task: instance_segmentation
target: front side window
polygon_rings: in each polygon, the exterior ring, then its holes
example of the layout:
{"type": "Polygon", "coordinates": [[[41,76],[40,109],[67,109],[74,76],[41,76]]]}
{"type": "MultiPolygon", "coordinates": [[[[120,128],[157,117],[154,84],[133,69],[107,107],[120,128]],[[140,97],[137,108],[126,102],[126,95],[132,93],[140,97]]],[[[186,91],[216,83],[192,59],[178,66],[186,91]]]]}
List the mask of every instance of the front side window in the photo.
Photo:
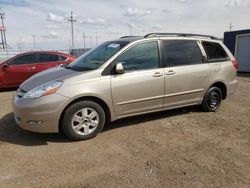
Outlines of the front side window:
{"type": "Polygon", "coordinates": [[[200,49],[196,41],[184,40],[165,40],[164,42],[163,40],[164,53],[166,58],[165,63],[168,66],[177,66],[186,65],[199,64],[203,63],[201,50],[200,49]]]}
{"type": "Polygon", "coordinates": [[[208,60],[212,60],[210,61],[222,59],[227,59],[228,57],[227,53],[225,51],[219,43],[207,42],[203,41],[205,42],[202,42],[202,44],[204,48],[207,55],[208,60]]]}
{"type": "Polygon", "coordinates": [[[124,53],[116,59],[116,62],[121,62],[125,71],[132,71],[157,68],[159,67],[159,61],[158,46],[156,41],[152,42],[148,42],[134,46],[129,49],[124,53]]]}
{"type": "Polygon", "coordinates": [[[98,68],[102,65],[117,52],[128,44],[128,42],[120,41],[114,41],[112,42],[108,42],[104,43],[93,49],[87,52],[71,63],[67,66],[66,67],[74,70],[81,71],[93,70],[98,68]]]}
{"type": "Polygon", "coordinates": [[[19,65],[28,64],[32,64],[37,62],[37,58],[36,54],[31,54],[29,55],[25,55],[18,57],[17,58],[10,61],[9,64],[12,65],[19,65]]]}
{"type": "Polygon", "coordinates": [[[55,54],[40,54],[39,57],[39,63],[52,62],[60,61],[59,60],[59,56],[55,54]]]}

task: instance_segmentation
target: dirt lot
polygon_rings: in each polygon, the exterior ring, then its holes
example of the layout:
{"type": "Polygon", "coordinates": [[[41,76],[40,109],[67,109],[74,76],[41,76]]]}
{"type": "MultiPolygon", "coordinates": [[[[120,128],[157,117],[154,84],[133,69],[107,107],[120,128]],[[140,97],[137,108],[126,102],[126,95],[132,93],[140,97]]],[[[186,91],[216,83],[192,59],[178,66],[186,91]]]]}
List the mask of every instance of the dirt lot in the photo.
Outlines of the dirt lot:
{"type": "Polygon", "coordinates": [[[204,113],[197,107],[186,108],[120,120],[110,125],[94,139],[80,142],[71,142],[61,135],[57,134],[40,134],[30,133],[22,130],[14,123],[11,107],[11,101],[14,91],[0,91],[0,187],[192,187],[241,187],[239,188],[250,187],[250,77],[239,77],[239,85],[234,95],[224,101],[219,112],[215,113],[204,113]]]}

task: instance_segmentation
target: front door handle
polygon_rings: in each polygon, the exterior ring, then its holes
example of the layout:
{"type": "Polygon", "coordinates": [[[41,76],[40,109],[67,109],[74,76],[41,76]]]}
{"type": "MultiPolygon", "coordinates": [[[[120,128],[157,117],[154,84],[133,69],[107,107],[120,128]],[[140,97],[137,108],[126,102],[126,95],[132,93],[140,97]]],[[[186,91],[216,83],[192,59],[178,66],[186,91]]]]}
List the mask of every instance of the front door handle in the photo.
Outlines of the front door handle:
{"type": "Polygon", "coordinates": [[[159,77],[163,76],[163,74],[159,72],[155,72],[153,75],[153,77],[159,77]]]}
{"type": "Polygon", "coordinates": [[[172,70],[168,70],[166,74],[167,75],[174,75],[175,73],[176,72],[172,70]]]}
{"type": "Polygon", "coordinates": [[[37,68],[35,67],[32,67],[28,68],[28,70],[35,70],[37,68]]]}

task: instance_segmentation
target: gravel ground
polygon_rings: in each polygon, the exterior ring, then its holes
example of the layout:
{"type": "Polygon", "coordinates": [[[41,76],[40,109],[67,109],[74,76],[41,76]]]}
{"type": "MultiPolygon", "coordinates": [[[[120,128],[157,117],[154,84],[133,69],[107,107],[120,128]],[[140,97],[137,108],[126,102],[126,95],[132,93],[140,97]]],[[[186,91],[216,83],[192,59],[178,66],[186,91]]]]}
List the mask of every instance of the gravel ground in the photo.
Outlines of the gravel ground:
{"type": "Polygon", "coordinates": [[[57,134],[37,134],[23,131],[14,123],[11,102],[14,92],[5,90],[0,92],[0,186],[5,188],[12,187],[188,187],[192,188],[199,187],[238,187],[242,188],[250,186],[250,76],[240,76],[239,85],[236,91],[231,97],[224,101],[219,111],[215,113],[206,113],[201,111],[199,107],[192,107],[141,116],[120,120],[105,127],[105,130],[92,140],[76,142],[71,142],[61,135],[57,134]]]}

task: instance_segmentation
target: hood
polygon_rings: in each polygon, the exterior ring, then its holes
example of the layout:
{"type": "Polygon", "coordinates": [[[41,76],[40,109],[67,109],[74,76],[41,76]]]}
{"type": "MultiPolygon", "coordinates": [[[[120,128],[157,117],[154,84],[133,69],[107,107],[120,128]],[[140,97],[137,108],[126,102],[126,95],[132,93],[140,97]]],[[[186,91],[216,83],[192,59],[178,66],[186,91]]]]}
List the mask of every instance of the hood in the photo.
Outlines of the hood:
{"type": "Polygon", "coordinates": [[[36,74],[28,79],[20,85],[20,88],[25,91],[29,91],[34,88],[51,81],[58,80],[62,80],[69,77],[69,76],[81,74],[83,72],[79,72],[69,69],[67,69],[63,67],[55,67],[57,68],[52,68],[41,72],[37,74],[36,74]]]}

